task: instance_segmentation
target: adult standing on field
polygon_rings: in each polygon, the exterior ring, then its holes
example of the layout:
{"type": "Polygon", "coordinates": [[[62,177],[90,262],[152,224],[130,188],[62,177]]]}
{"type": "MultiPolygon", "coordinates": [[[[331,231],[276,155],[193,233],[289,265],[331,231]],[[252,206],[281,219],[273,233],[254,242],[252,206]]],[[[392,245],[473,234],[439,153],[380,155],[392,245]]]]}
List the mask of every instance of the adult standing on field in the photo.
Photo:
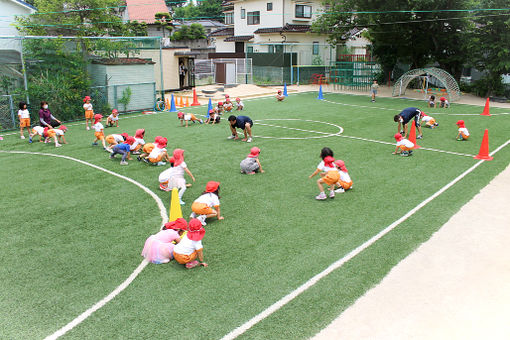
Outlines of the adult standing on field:
{"type": "Polygon", "coordinates": [[[404,137],[402,138],[406,138],[408,134],[408,128],[407,126],[408,122],[414,119],[416,127],[417,127],[419,134],[416,138],[421,140],[422,136],[422,132],[420,123],[420,119],[422,112],[417,108],[413,107],[409,107],[405,109],[399,114],[394,116],[394,121],[398,123],[397,133],[399,133],[404,137]]]}
{"type": "Polygon", "coordinates": [[[48,103],[46,101],[42,101],[41,103],[41,107],[39,111],[39,115],[40,125],[43,127],[53,128],[58,126],[61,125],[61,121],[54,117],[48,107],[48,103]]]}
{"type": "Polygon", "coordinates": [[[236,128],[242,129],[244,133],[245,138],[241,140],[249,143],[252,142],[252,133],[251,129],[253,125],[253,122],[250,117],[246,116],[237,116],[232,115],[228,118],[232,135],[227,138],[235,140],[239,138],[237,134],[236,128]]]}

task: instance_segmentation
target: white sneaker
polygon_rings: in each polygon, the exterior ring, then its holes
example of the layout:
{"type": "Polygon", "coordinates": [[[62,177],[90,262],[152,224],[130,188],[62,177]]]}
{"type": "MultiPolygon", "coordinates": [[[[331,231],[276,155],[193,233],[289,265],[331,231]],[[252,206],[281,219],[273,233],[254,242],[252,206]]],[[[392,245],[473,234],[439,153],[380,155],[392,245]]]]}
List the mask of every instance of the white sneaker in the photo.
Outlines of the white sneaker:
{"type": "Polygon", "coordinates": [[[329,194],[329,198],[333,198],[331,199],[335,198],[335,193],[332,189],[329,194]]]}
{"type": "Polygon", "coordinates": [[[196,214],[197,213],[193,212],[190,214],[190,218],[196,218],[196,214]]]}
{"type": "Polygon", "coordinates": [[[327,198],[326,194],[323,192],[320,193],[320,194],[315,197],[318,200],[326,200],[327,198]]]}
{"type": "Polygon", "coordinates": [[[157,163],[157,166],[162,166],[166,165],[166,162],[163,162],[161,161],[157,163]]]}
{"type": "Polygon", "coordinates": [[[185,205],[185,202],[181,200],[180,201],[180,205],[185,205]]]}
{"type": "Polygon", "coordinates": [[[106,147],[105,150],[110,153],[113,153],[113,151],[110,147],[106,147]]]}
{"type": "Polygon", "coordinates": [[[128,162],[126,161],[122,161],[121,160],[120,165],[128,165],[128,162]]]}
{"type": "Polygon", "coordinates": [[[86,130],[90,130],[89,125],[88,127],[87,125],[86,130]]]}
{"type": "Polygon", "coordinates": [[[227,138],[229,139],[234,139],[235,137],[236,136],[232,135],[227,138]]]}
{"type": "Polygon", "coordinates": [[[333,192],[338,193],[344,193],[345,191],[343,187],[341,187],[337,189],[333,192]]]}
{"type": "Polygon", "coordinates": [[[25,136],[21,136],[21,139],[25,139],[25,136]]]}
{"type": "Polygon", "coordinates": [[[247,140],[247,143],[251,143],[252,142],[252,138],[250,136],[247,140]]]}
{"type": "Polygon", "coordinates": [[[59,144],[56,144],[55,147],[61,147],[63,145],[59,144]]]}
{"type": "Polygon", "coordinates": [[[204,226],[208,223],[205,222],[206,218],[206,215],[201,215],[196,218],[202,223],[202,226],[204,226]]]}

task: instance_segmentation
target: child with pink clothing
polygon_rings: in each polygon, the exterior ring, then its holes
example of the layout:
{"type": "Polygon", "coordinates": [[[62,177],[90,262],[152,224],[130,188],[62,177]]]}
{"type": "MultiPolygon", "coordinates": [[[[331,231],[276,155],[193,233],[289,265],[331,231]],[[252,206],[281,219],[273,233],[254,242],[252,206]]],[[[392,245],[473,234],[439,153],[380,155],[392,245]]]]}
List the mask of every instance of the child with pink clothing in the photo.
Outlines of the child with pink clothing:
{"type": "Polygon", "coordinates": [[[154,235],[151,235],[146,241],[141,254],[146,260],[152,263],[159,264],[167,263],[174,258],[173,253],[175,245],[181,241],[181,236],[187,228],[187,221],[181,217],[176,220],[165,224],[161,231],[154,235]]]}

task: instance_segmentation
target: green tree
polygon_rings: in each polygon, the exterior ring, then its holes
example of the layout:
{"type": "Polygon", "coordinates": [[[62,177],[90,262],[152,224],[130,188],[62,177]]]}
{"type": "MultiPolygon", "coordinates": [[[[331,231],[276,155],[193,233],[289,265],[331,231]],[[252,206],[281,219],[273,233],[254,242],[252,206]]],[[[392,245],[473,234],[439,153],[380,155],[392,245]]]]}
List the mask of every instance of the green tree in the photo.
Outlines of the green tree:
{"type": "Polygon", "coordinates": [[[180,7],[175,8],[174,18],[177,19],[185,19],[183,20],[204,18],[211,19],[223,22],[224,20],[222,4],[222,0],[204,0],[198,2],[198,5],[194,5],[192,2],[186,6],[180,7]]]}
{"type": "Polygon", "coordinates": [[[171,38],[172,41],[189,40],[205,39],[206,38],[205,31],[202,25],[201,25],[197,23],[192,24],[188,26],[184,24],[179,30],[175,31],[171,38]]]}
{"type": "Polygon", "coordinates": [[[165,31],[168,30],[172,30],[171,22],[172,18],[169,12],[160,12],[155,14],[155,22],[162,28],[163,36],[164,38],[165,36],[165,31]]]}

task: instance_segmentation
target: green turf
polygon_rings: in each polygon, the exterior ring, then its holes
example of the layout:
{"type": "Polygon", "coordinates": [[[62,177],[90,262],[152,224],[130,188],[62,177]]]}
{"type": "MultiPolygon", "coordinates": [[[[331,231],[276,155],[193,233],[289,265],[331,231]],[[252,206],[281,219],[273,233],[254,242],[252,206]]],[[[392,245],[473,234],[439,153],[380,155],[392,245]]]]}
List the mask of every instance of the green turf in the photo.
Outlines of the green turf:
{"type": "MultiPolygon", "coordinates": [[[[470,157],[420,150],[411,157],[392,156],[395,146],[328,135],[338,133],[337,125],[344,129],[343,136],[360,137],[392,143],[396,125],[391,118],[407,106],[425,107],[419,101],[383,98],[372,104],[366,96],[326,94],[328,102],[316,101],[317,93],[291,95],[283,103],[274,103],[274,98],[247,99],[244,113],[256,121],[253,131],[256,136],[293,138],[324,137],[304,139],[255,138],[251,144],[228,140],[229,130],[224,120],[217,126],[194,125],[182,129],[174,113],[121,117],[120,128],[105,129],[106,134],[126,131],[132,135],[137,128],[146,128],[146,142],[161,134],[169,139],[169,150],[179,147],[186,150],[185,159],[198,182],[184,194],[183,214],[189,216],[191,202],[200,195],[208,180],[220,180],[223,221],[209,222],[204,242],[206,259],[210,267],[187,270],[177,264],[149,265],[125,291],[69,333],[63,338],[139,338],[208,339],[220,338],[265,309],[390,224],[477,162],[470,157]],[[336,157],[344,160],[354,182],[354,189],[324,202],[315,201],[316,181],[308,178],[320,160],[319,153],[324,145],[333,148],[336,157]],[[239,174],[239,164],[253,145],[262,148],[260,160],[267,173],[249,176],[239,174]]],[[[158,230],[161,220],[154,200],[131,183],[69,160],[49,157],[0,153],[2,200],[7,212],[1,222],[2,249],[0,317],[4,321],[7,338],[39,338],[51,334],[112,291],[139,265],[144,239],[158,230]]],[[[314,334],[377,282],[395,265],[423,242],[509,163],[510,151],[505,147],[492,162],[487,162],[382,239],[289,304],[248,331],[243,337],[247,339],[303,339],[314,334]]],[[[478,153],[484,129],[489,128],[491,150],[506,142],[509,116],[456,116],[452,114],[479,114],[483,108],[455,104],[450,109],[424,109],[441,124],[436,130],[424,129],[424,139],[419,141],[421,146],[474,155],[478,153]],[[455,121],[463,119],[471,133],[470,141],[457,142],[455,121]]],[[[75,157],[127,176],[150,188],[167,203],[170,195],[157,190],[157,176],[165,167],[151,167],[135,161],[124,167],[109,159],[102,148],[89,145],[95,138],[82,126],[72,126],[66,136],[70,143],[59,149],[40,143],[29,144],[9,135],[0,143],[0,150],[17,150],[53,153],[75,157]]],[[[203,115],[204,106],[185,110],[203,115]]],[[[507,111],[491,108],[491,114],[507,111]]]]}

